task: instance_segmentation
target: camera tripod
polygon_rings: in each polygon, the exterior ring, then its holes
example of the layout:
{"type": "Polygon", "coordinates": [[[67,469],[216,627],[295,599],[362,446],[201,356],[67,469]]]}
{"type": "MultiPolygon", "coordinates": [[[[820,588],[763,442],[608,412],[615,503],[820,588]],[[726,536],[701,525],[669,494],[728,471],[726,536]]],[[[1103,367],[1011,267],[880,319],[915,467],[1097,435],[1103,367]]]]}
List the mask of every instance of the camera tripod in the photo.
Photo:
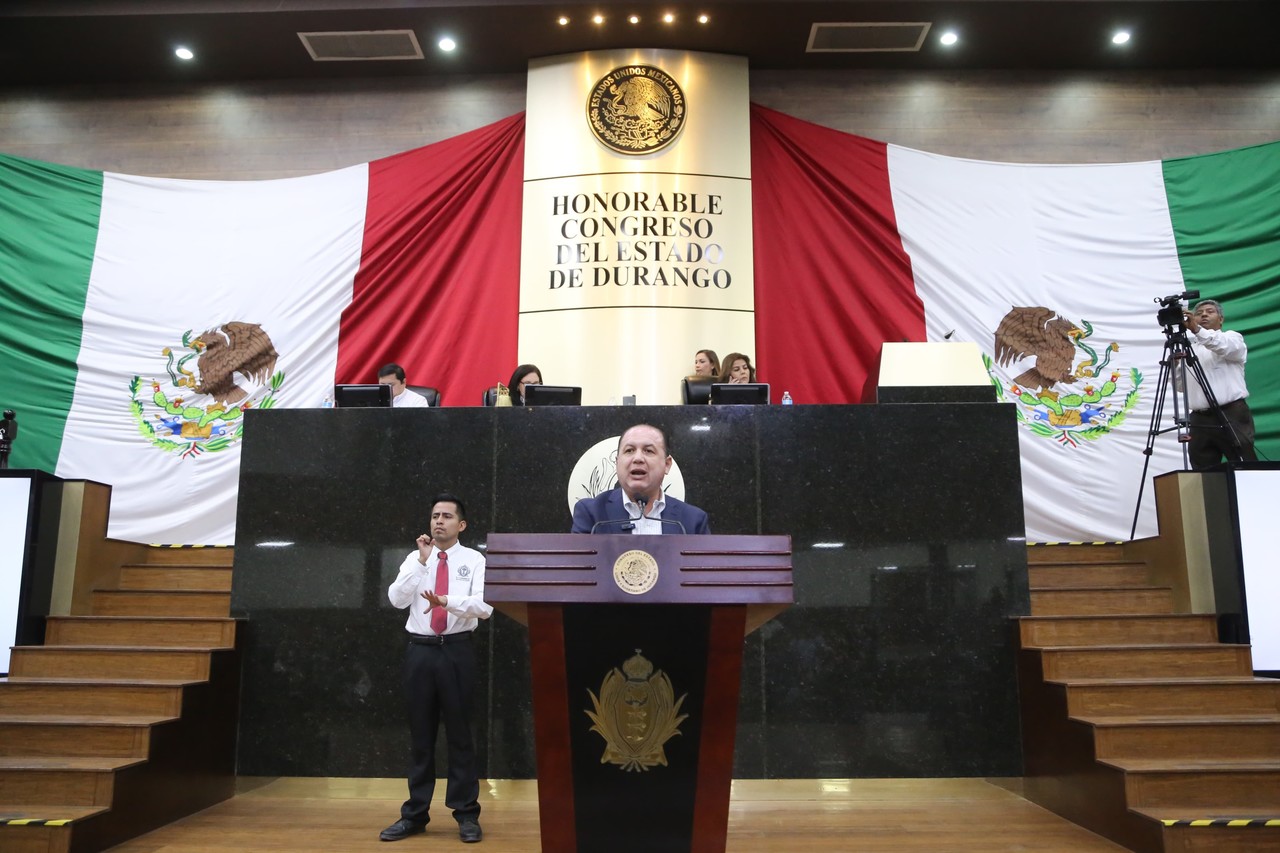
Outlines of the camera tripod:
{"type": "Polygon", "coordinates": [[[1189,468],[1188,444],[1190,440],[1189,418],[1190,414],[1187,398],[1187,378],[1189,373],[1202,392],[1217,423],[1215,428],[1224,430],[1229,439],[1231,461],[1243,461],[1242,443],[1218,402],[1187,336],[1186,328],[1181,323],[1164,325],[1165,343],[1160,362],[1160,372],[1156,384],[1156,396],[1144,451],[1145,458],[1130,536],[1130,540],[1135,536],[1147,475],[1156,437],[1166,432],[1177,430],[1182,452],[1184,470],[1189,468]],[[1173,391],[1173,426],[1160,428],[1165,403],[1171,384],[1177,384],[1173,391]]]}

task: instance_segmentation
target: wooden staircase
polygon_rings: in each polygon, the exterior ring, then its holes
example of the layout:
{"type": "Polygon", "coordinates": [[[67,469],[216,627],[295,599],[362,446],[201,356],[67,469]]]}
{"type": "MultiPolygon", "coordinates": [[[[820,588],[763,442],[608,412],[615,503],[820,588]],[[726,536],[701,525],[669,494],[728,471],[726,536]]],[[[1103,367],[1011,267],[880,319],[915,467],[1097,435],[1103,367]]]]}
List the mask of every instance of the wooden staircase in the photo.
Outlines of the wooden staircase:
{"type": "Polygon", "coordinates": [[[1134,851],[1280,851],[1280,680],[1253,678],[1249,647],[1218,643],[1216,615],[1174,614],[1171,589],[1149,585],[1147,564],[1126,559],[1123,545],[1031,546],[1029,556],[1032,615],[1020,620],[1019,667],[1027,798],[1134,851]]]}
{"type": "Polygon", "coordinates": [[[224,800],[234,794],[234,756],[239,677],[234,620],[229,619],[232,553],[230,549],[137,548],[144,561],[118,567],[116,588],[92,590],[89,615],[48,618],[44,646],[14,647],[8,679],[0,679],[0,851],[10,853],[92,853],[224,800]]]}

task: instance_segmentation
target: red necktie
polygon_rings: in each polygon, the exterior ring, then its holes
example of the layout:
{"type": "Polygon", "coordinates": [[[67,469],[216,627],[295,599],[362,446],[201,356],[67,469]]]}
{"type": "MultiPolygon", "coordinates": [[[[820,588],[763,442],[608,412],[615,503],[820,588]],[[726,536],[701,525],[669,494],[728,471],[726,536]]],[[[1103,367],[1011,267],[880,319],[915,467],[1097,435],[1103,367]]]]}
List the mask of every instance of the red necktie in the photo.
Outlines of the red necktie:
{"type": "MultiPolygon", "coordinates": [[[[447,558],[447,553],[439,550],[434,589],[435,595],[439,597],[447,596],[449,587],[449,568],[447,558]]],[[[438,635],[444,635],[447,625],[448,614],[444,608],[438,606],[431,609],[430,625],[433,632],[438,635]]]]}

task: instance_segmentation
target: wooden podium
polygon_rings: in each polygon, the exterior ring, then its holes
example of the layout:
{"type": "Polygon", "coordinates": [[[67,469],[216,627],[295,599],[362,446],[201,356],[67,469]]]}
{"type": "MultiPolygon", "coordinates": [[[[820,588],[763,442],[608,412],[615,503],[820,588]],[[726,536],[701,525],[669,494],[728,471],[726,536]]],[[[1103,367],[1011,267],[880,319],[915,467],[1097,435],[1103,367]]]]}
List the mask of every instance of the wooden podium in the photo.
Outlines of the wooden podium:
{"type": "Polygon", "coordinates": [[[486,600],[529,628],[542,849],[545,853],[647,851],[706,853],[725,851],[744,636],[793,603],[790,536],[491,534],[487,539],[486,600]]]}

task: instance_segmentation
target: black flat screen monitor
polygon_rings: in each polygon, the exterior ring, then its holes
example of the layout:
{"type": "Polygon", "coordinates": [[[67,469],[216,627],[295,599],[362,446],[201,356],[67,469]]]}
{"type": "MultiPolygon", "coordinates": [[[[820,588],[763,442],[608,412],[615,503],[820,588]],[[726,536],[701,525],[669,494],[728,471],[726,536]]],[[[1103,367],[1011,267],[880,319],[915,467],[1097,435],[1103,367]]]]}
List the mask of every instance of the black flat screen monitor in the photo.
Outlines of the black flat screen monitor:
{"type": "Polygon", "coordinates": [[[567,406],[581,406],[582,391],[581,387],[548,385],[526,385],[524,389],[525,406],[546,406],[550,405],[567,406]]]}
{"type": "Polygon", "coordinates": [[[732,405],[753,404],[757,405],[769,403],[769,385],[765,383],[732,384],[728,383],[715,383],[711,385],[710,398],[710,404],[727,404],[732,405]]]}
{"type": "Polygon", "coordinates": [[[371,384],[369,385],[334,385],[334,401],[335,407],[343,408],[350,407],[392,407],[391,386],[383,384],[371,384]]]}

